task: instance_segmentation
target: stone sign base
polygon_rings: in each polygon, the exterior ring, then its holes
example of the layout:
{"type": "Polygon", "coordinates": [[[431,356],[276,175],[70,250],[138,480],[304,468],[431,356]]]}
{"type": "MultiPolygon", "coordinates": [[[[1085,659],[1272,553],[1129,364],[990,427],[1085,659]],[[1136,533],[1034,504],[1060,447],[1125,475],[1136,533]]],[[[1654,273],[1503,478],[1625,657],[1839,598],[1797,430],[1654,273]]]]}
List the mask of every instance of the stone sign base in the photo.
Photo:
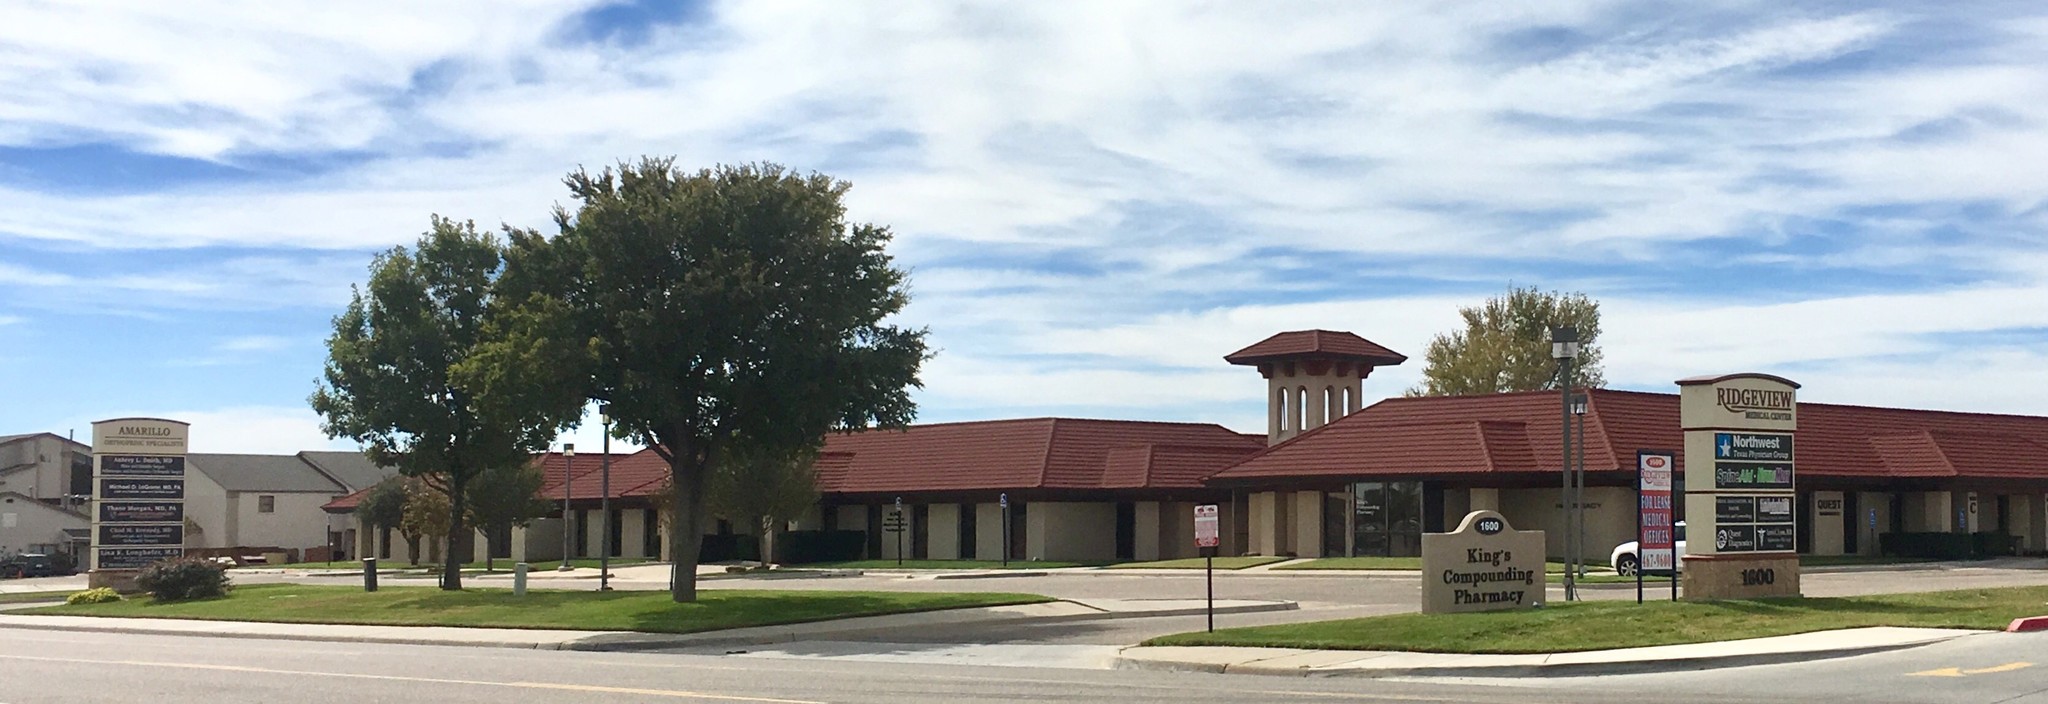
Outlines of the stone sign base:
{"type": "Polygon", "coordinates": [[[139,572],[135,570],[93,570],[88,573],[88,588],[111,588],[118,592],[125,594],[139,593],[143,590],[135,583],[139,572]]]}
{"type": "Polygon", "coordinates": [[[1682,597],[1690,601],[1698,601],[1802,596],[1798,556],[1787,552],[1757,555],[1689,555],[1685,558],[1682,573],[1682,597]]]}

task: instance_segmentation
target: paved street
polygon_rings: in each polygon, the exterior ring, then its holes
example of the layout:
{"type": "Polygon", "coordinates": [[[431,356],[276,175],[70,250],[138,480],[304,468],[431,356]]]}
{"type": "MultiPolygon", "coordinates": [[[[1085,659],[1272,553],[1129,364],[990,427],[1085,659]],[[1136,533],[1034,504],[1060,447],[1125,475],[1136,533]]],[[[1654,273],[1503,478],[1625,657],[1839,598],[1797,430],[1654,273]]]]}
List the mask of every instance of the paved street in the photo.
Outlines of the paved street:
{"type": "MultiPolygon", "coordinates": [[[[1821,701],[1886,703],[1953,704],[2048,702],[2048,633],[1997,634],[1975,636],[1908,650],[1837,660],[1680,673],[1608,677],[1517,680],[1521,684],[1575,692],[1657,692],[1659,701],[1686,701],[1695,695],[1751,701],[1798,702],[1821,701]]],[[[1442,680],[1451,685],[1471,680],[1442,680]]]]}
{"type": "Polygon", "coordinates": [[[179,703],[306,702],[443,702],[457,704],[515,701],[578,702],[866,702],[1051,701],[1140,703],[1269,702],[1531,702],[1637,703],[1650,699],[1675,702],[1917,702],[1959,704],[2048,702],[2048,635],[1991,634],[1900,652],[1812,663],[1664,674],[1577,678],[1363,680],[1051,668],[1089,668],[1100,664],[1073,660],[1080,650],[1071,647],[1040,651],[1030,646],[907,646],[880,657],[813,659],[810,654],[838,655],[831,644],[792,646],[767,658],[754,653],[696,655],[562,652],[29,631],[12,631],[0,642],[5,704],[135,701],[179,703]]]}
{"type": "Polygon", "coordinates": [[[167,704],[222,704],[292,702],[499,704],[509,701],[578,702],[747,702],[798,703],[1036,701],[1186,704],[1272,702],[1637,702],[1638,695],[1624,692],[1592,695],[1568,690],[1510,688],[1504,683],[1446,683],[1277,678],[1183,673],[961,666],[896,662],[800,660],[665,654],[613,654],[17,631],[0,640],[1,703],[10,704],[139,701],[167,704]]]}

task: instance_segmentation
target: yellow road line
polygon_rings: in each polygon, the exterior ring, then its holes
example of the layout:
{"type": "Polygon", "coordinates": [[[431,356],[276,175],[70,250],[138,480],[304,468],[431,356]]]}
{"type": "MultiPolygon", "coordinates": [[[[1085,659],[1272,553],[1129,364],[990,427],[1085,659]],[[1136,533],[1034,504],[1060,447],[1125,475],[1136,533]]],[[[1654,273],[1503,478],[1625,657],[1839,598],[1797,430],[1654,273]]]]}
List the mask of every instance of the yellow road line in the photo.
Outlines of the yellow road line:
{"type": "Polygon", "coordinates": [[[1963,670],[1964,674],[1978,674],[1999,673],[2013,671],[2030,667],[2032,663],[2026,662],[2013,662],[2005,664],[1981,669],[1963,670]]]}
{"type": "Polygon", "coordinates": [[[814,701],[713,694],[680,690],[643,689],[557,683],[519,682],[504,682],[354,673],[291,670],[215,664],[25,656],[0,654],[0,659],[78,664],[113,665],[301,676],[311,676],[405,682],[533,689],[581,691],[679,698],[743,702],[762,704],[826,704],[814,701]]]}

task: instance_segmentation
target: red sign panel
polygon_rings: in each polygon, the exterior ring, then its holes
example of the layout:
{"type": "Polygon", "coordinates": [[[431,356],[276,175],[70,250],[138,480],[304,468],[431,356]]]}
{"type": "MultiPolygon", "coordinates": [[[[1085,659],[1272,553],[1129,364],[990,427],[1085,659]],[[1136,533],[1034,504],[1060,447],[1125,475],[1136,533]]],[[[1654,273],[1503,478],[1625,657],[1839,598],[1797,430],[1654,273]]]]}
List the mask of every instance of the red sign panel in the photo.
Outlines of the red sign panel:
{"type": "Polygon", "coordinates": [[[1219,507],[1215,505],[1196,505],[1194,509],[1194,528],[1196,547],[1201,548],[1214,548],[1220,546],[1220,534],[1219,507]]]}
{"type": "Polygon", "coordinates": [[[1671,571],[1674,567],[1676,543],[1673,486],[1674,458],[1670,453],[1638,453],[1639,467],[1639,521],[1640,541],[1638,552],[1640,568],[1647,571],[1671,571]]]}

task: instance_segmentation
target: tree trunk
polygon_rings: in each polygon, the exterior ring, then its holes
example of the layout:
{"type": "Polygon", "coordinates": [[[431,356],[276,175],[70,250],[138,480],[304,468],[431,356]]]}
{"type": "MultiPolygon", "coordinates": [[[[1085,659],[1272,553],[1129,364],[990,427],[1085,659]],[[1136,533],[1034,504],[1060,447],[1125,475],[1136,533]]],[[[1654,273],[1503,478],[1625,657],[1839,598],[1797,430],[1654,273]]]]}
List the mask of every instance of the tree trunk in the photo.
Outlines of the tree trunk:
{"type": "Polygon", "coordinates": [[[672,510],[673,520],[670,526],[670,539],[672,562],[672,600],[678,603],[690,603],[696,600],[696,572],[703,539],[703,499],[704,471],[701,461],[689,447],[678,448],[671,463],[672,476],[676,488],[672,510]]]}
{"type": "Polygon", "coordinates": [[[408,553],[409,564],[416,567],[420,564],[421,550],[421,540],[420,536],[405,536],[408,547],[408,553]]]}
{"type": "Polygon", "coordinates": [[[773,563],[774,535],[774,526],[776,522],[772,517],[764,515],[760,518],[759,553],[760,561],[764,567],[773,563]]]}
{"type": "Polygon", "coordinates": [[[450,507],[448,550],[444,556],[441,589],[454,591],[462,589],[461,576],[462,559],[466,557],[474,537],[466,525],[466,517],[463,509],[465,498],[465,482],[451,480],[448,500],[450,507]]]}

